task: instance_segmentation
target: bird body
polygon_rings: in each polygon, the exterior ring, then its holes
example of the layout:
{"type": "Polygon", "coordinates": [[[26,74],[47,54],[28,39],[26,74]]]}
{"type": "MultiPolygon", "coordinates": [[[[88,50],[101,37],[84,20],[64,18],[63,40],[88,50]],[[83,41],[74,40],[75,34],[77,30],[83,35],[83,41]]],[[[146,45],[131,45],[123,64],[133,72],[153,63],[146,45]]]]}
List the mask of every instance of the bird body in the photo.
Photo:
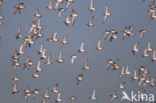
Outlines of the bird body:
{"type": "Polygon", "coordinates": [[[97,99],[95,95],[96,91],[95,89],[94,89],[90,98],[92,100],[96,100],[97,99]]]}
{"type": "Polygon", "coordinates": [[[62,51],[60,51],[59,56],[57,60],[58,63],[64,63],[64,60],[62,58],[62,51]]]}

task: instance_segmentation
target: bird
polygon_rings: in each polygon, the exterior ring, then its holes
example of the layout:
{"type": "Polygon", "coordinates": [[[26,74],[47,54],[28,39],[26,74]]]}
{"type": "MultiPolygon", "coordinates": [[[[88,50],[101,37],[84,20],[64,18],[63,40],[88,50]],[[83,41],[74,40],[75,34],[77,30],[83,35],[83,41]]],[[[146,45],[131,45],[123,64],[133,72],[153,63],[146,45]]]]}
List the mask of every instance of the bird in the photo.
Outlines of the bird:
{"type": "Polygon", "coordinates": [[[46,103],[46,98],[43,97],[41,103],[46,103]]]}
{"type": "MultiPolygon", "coordinates": [[[[41,13],[40,15],[39,10],[37,7],[36,12],[34,16],[35,16],[35,20],[34,21],[36,21],[36,19],[41,17],[41,13]]],[[[34,23],[36,22],[32,22],[34,23]]],[[[36,27],[36,26],[35,25],[35,27],[36,27]]]]}
{"type": "Polygon", "coordinates": [[[21,44],[19,50],[18,55],[24,55],[23,48],[23,44],[21,44]]]}
{"type": "Polygon", "coordinates": [[[150,85],[151,86],[155,86],[155,84],[154,80],[156,80],[155,78],[151,78],[149,86],[150,85]]]}
{"type": "Polygon", "coordinates": [[[71,3],[75,2],[73,1],[75,0],[65,0],[67,1],[66,8],[67,9],[70,7],[71,3]]]}
{"type": "Polygon", "coordinates": [[[117,98],[116,90],[114,90],[113,94],[111,96],[110,103],[112,103],[114,100],[115,99],[117,98]]]}
{"type": "Polygon", "coordinates": [[[145,52],[141,55],[144,57],[148,57],[149,56],[147,47],[144,51],[145,52]]]}
{"type": "Polygon", "coordinates": [[[13,81],[13,85],[17,83],[18,80],[19,82],[19,77],[16,73],[16,76],[12,79],[13,81]]]}
{"type": "Polygon", "coordinates": [[[81,80],[82,81],[84,79],[83,74],[79,74],[77,78],[76,76],[76,81],[78,86],[81,80]]]}
{"type": "Polygon", "coordinates": [[[44,44],[42,43],[41,43],[39,51],[38,49],[38,54],[41,54],[42,53],[44,48],[44,44]]]}
{"type": "Polygon", "coordinates": [[[119,33],[115,30],[110,30],[109,39],[110,43],[113,39],[117,39],[118,38],[117,34],[119,33]]]}
{"type": "Polygon", "coordinates": [[[35,98],[35,96],[40,93],[40,90],[39,89],[34,89],[32,92],[32,96],[34,100],[35,98]]]}
{"type": "Polygon", "coordinates": [[[2,14],[2,9],[0,7],[0,20],[4,19],[4,16],[2,14]]]}
{"type": "Polygon", "coordinates": [[[53,35],[53,32],[50,32],[49,39],[48,37],[47,41],[52,42],[57,42],[58,41],[57,34],[59,33],[55,32],[53,35]]]}
{"type": "Polygon", "coordinates": [[[138,47],[139,43],[136,43],[133,47],[132,52],[134,56],[137,52],[139,52],[139,48],[138,47]]]}
{"type": "Polygon", "coordinates": [[[13,94],[19,93],[19,90],[17,90],[17,84],[15,84],[17,83],[13,84],[13,88],[12,93],[13,94]]]}
{"type": "Polygon", "coordinates": [[[56,88],[58,88],[58,83],[56,83],[53,87],[51,91],[51,92],[56,93],[58,93],[60,91],[56,88]]]}
{"type": "Polygon", "coordinates": [[[42,30],[43,27],[41,25],[41,19],[39,17],[37,24],[37,28],[38,30],[42,30]]]}
{"type": "Polygon", "coordinates": [[[65,34],[64,37],[62,41],[61,42],[61,47],[66,44],[68,44],[67,37],[65,34]]]}
{"type": "Polygon", "coordinates": [[[90,68],[88,64],[88,60],[87,58],[83,67],[83,70],[89,70],[90,68]]]}
{"type": "Polygon", "coordinates": [[[62,57],[62,51],[60,51],[59,56],[57,60],[58,63],[64,63],[64,59],[62,57]]]}
{"type": "Polygon", "coordinates": [[[49,5],[45,7],[48,9],[51,10],[53,9],[52,2],[53,4],[53,0],[50,0],[49,5]]]}
{"type": "Polygon", "coordinates": [[[137,76],[137,72],[138,71],[134,70],[134,74],[133,75],[132,80],[138,80],[139,77],[137,76]]]}
{"type": "Polygon", "coordinates": [[[117,58],[115,62],[113,63],[112,68],[113,70],[120,69],[119,63],[119,59],[117,58]]]}
{"type": "Polygon", "coordinates": [[[150,84],[150,78],[146,78],[145,82],[144,80],[143,88],[148,84],[150,84]]]}
{"type": "Polygon", "coordinates": [[[153,50],[152,61],[156,61],[156,50],[153,50]]]}
{"type": "Polygon", "coordinates": [[[17,61],[19,58],[18,53],[16,48],[14,54],[12,57],[11,57],[13,61],[17,61]]]}
{"type": "Polygon", "coordinates": [[[148,66],[145,66],[145,69],[144,74],[149,74],[148,66]]]}
{"type": "Polygon", "coordinates": [[[115,62],[111,59],[110,59],[105,63],[107,63],[106,68],[108,71],[111,65],[112,66],[114,63],[115,62]]]}
{"type": "Polygon", "coordinates": [[[144,34],[148,32],[147,31],[143,29],[142,29],[138,32],[140,32],[140,38],[143,39],[144,34]]]}
{"type": "Polygon", "coordinates": [[[152,51],[150,39],[148,42],[147,51],[150,52],[152,51]]]}
{"type": "Polygon", "coordinates": [[[124,86],[126,82],[121,82],[119,86],[120,89],[122,89],[126,87],[124,86]]]}
{"type": "Polygon", "coordinates": [[[53,32],[50,32],[49,38],[46,40],[49,42],[53,42],[53,32]]]}
{"type": "Polygon", "coordinates": [[[128,65],[126,67],[125,73],[126,75],[130,75],[130,73],[128,65]]]}
{"type": "Polygon", "coordinates": [[[98,40],[98,44],[97,45],[96,50],[102,50],[103,48],[101,46],[101,40],[98,40]]]}
{"type": "MultiPolygon", "coordinates": [[[[39,28],[38,30],[37,26],[36,22],[35,24],[31,24],[35,26],[37,27],[33,27],[30,28],[30,32],[33,36],[32,37],[36,36],[36,40],[38,40],[39,36],[39,28]]],[[[41,33],[41,30],[40,31],[41,33]]]]}
{"type": "Polygon", "coordinates": [[[110,35],[110,31],[109,30],[105,30],[104,35],[104,40],[106,40],[107,35],[110,35]]]}
{"type": "Polygon", "coordinates": [[[131,26],[127,27],[126,26],[124,30],[123,31],[123,35],[122,39],[124,39],[128,36],[134,36],[135,34],[133,32],[133,27],[131,26]]]}
{"type": "Polygon", "coordinates": [[[31,92],[29,87],[27,87],[24,91],[24,98],[26,102],[28,101],[28,97],[31,96],[31,92]]]}
{"type": "Polygon", "coordinates": [[[152,0],[151,4],[148,6],[152,9],[153,8],[155,8],[155,0],[152,0]]]}
{"type": "Polygon", "coordinates": [[[28,56],[27,59],[25,63],[24,62],[24,67],[22,68],[25,68],[29,70],[29,67],[33,65],[33,63],[28,56]]]}
{"type": "Polygon", "coordinates": [[[46,53],[46,48],[43,49],[40,59],[41,58],[42,59],[46,59],[48,57],[44,54],[46,53]]]}
{"type": "Polygon", "coordinates": [[[18,54],[17,50],[16,49],[13,57],[12,55],[12,62],[13,70],[17,70],[15,69],[20,66],[18,54]]]}
{"type": "Polygon", "coordinates": [[[0,25],[3,25],[3,22],[0,22],[0,25]]]}
{"type": "Polygon", "coordinates": [[[69,99],[69,103],[70,103],[75,100],[78,99],[74,96],[70,96],[69,99]]]}
{"type": "Polygon", "coordinates": [[[39,60],[37,63],[37,67],[35,67],[35,69],[37,72],[41,72],[42,70],[42,68],[40,66],[41,61],[39,60]]]}
{"type": "Polygon", "coordinates": [[[57,93],[57,97],[55,101],[55,102],[59,102],[62,103],[62,100],[60,96],[61,96],[61,93],[59,92],[57,93]]]}
{"type": "Polygon", "coordinates": [[[60,4],[63,3],[63,0],[56,0],[56,3],[54,9],[57,9],[60,4]]]}
{"type": "Polygon", "coordinates": [[[39,78],[40,76],[38,72],[40,71],[36,70],[35,71],[32,76],[34,78],[39,78]]]}
{"type": "Polygon", "coordinates": [[[5,1],[7,0],[0,0],[0,8],[3,4],[3,3],[7,2],[5,1]]]}
{"type": "Polygon", "coordinates": [[[55,42],[58,42],[58,37],[57,39],[58,32],[55,32],[53,36],[53,40],[51,41],[55,42]]]}
{"type": "Polygon", "coordinates": [[[94,26],[93,22],[94,16],[92,16],[91,19],[90,19],[88,24],[86,25],[89,27],[93,27],[94,26]]]}
{"type": "Polygon", "coordinates": [[[19,28],[17,34],[16,35],[16,39],[22,38],[21,29],[22,28],[19,28]]]}
{"type": "Polygon", "coordinates": [[[37,40],[42,37],[43,37],[42,30],[42,28],[40,28],[39,27],[38,32],[36,36],[36,40],[37,40]]]}
{"type": "Polygon", "coordinates": [[[64,22],[65,25],[68,26],[72,23],[71,22],[70,17],[72,16],[67,16],[65,21],[64,22]]]}
{"type": "Polygon", "coordinates": [[[64,8],[60,8],[58,9],[59,13],[58,12],[59,16],[58,15],[59,18],[62,17],[62,13],[66,11],[65,10],[64,8]]]}
{"type": "Polygon", "coordinates": [[[107,18],[111,16],[111,12],[110,14],[107,3],[106,5],[104,14],[104,18],[103,23],[105,23],[107,19],[107,18]]]}
{"type": "Polygon", "coordinates": [[[78,48],[78,52],[80,52],[85,53],[86,51],[84,47],[84,41],[82,41],[80,48],[79,50],[78,48]]]}
{"type": "Polygon", "coordinates": [[[47,87],[46,90],[43,96],[45,99],[50,99],[49,90],[47,87]]]}
{"type": "Polygon", "coordinates": [[[88,9],[88,14],[90,14],[97,9],[94,7],[94,2],[95,1],[91,0],[90,5],[90,7],[88,9]]]}
{"type": "Polygon", "coordinates": [[[125,67],[123,65],[120,73],[120,78],[123,78],[125,75],[125,67]]]}
{"type": "Polygon", "coordinates": [[[71,64],[74,64],[75,60],[76,58],[77,60],[78,56],[74,54],[71,56],[71,64]]]}
{"type": "Polygon", "coordinates": [[[71,15],[72,19],[71,24],[73,25],[75,23],[75,19],[79,16],[78,15],[75,11],[76,10],[72,9],[72,14],[71,15]]]}
{"type": "Polygon", "coordinates": [[[145,66],[140,66],[138,70],[140,72],[144,72],[145,70],[145,66]]]}
{"type": "Polygon", "coordinates": [[[16,12],[19,12],[20,15],[21,11],[21,10],[25,8],[24,5],[24,3],[20,3],[19,0],[17,0],[17,2],[15,6],[14,5],[15,9],[14,14],[16,14],[16,12]]]}
{"type": "Polygon", "coordinates": [[[92,94],[89,99],[94,100],[96,100],[97,99],[95,95],[96,91],[96,89],[94,89],[92,93],[92,94]]]}
{"type": "Polygon", "coordinates": [[[47,57],[47,61],[44,63],[49,65],[50,64],[52,64],[51,59],[51,55],[50,55],[48,56],[47,57]]]}
{"type": "Polygon", "coordinates": [[[139,78],[140,82],[139,80],[138,87],[140,87],[143,82],[144,80],[145,82],[145,76],[144,78],[143,76],[139,78]]]}
{"type": "Polygon", "coordinates": [[[34,41],[31,33],[29,33],[28,37],[25,37],[24,40],[24,45],[26,48],[28,44],[29,47],[32,47],[30,46],[35,44],[35,42],[34,41]]]}

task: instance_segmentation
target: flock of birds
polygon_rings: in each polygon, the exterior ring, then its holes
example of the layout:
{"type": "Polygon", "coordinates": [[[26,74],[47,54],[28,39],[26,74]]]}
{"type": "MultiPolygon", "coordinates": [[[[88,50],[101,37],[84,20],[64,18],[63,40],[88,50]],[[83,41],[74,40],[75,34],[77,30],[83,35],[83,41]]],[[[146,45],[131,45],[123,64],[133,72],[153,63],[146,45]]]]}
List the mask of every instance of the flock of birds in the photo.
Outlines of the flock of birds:
{"type": "MultiPolygon", "coordinates": [[[[39,9],[37,9],[35,14],[34,17],[33,22],[30,27],[30,30],[28,36],[24,37],[23,36],[21,32],[21,28],[19,28],[16,37],[17,41],[19,39],[23,40],[19,48],[19,50],[15,48],[15,51],[12,57],[12,65],[14,72],[18,67],[22,66],[20,62],[19,56],[23,56],[24,58],[25,51],[24,53],[24,48],[29,47],[33,48],[33,45],[35,45],[35,41],[44,37],[42,33],[41,17],[42,17],[39,11],[39,9]]],[[[129,65],[120,65],[118,57],[115,61],[111,59],[107,60],[107,65],[106,67],[108,71],[111,67],[113,71],[121,69],[120,74],[120,78],[123,78],[131,74],[133,75],[131,77],[133,81],[138,81],[138,87],[144,88],[149,85],[150,87],[154,87],[156,86],[155,82],[156,78],[151,76],[149,71],[148,66],[141,66],[132,73],[129,70],[129,65]]],[[[35,78],[39,78],[40,74],[39,73],[43,71],[43,69],[40,65],[43,60],[46,60],[45,64],[47,65],[51,65],[53,63],[51,59],[51,55],[46,53],[47,49],[44,44],[42,42],[37,52],[40,58],[37,63],[36,67],[34,69],[34,73],[32,73],[32,77],[35,78]]],[[[59,8],[59,4],[60,5],[65,2],[63,1],[65,0],[49,0],[49,3],[47,7],[46,5],[46,9],[53,10],[58,10],[58,14],[59,18],[61,18],[63,13],[67,10],[69,9],[71,4],[74,3],[74,0],[66,0],[66,7],[64,8],[59,8]]],[[[59,83],[56,83],[53,87],[52,91],[47,88],[46,87],[45,92],[44,94],[43,92],[42,103],[46,103],[46,102],[51,96],[49,92],[52,92],[57,94],[57,99],[56,97],[55,102],[62,102],[61,96],[61,92],[58,88],[59,83]]],[[[150,39],[147,44],[147,46],[143,51],[143,52],[142,56],[145,58],[152,57],[151,60],[152,62],[156,61],[156,49],[151,48],[151,44],[150,39]],[[150,56],[150,52],[152,52],[152,56],[150,56]]],[[[67,36],[65,34],[63,40],[60,41],[58,37],[57,38],[58,32],[51,32],[49,36],[50,37],[46,39],[48,43],[49,42],[55,42],[60,43],[60,47],[64,47],[63,46],[68,44],[67,36]]],[[[67,26],[72,25],[74,25],[78,17],[78,13],[73,9],[71,15],[67,16],[63,23],[67,26]]],[[[104,31],[104,40],[109,39],[110,43],[113,40],[118,39],[118,31],[117,31],[113,29],[112,30],[108,30],[104,31]]],[[[32,96],[34,100],[37,94],[41,93],[39,89],[30,90],[32,89],[28,86],[23,92],[24,96],[24,98],[27,102],[28,98],[28,97],[32,96]]],[[[136,35],[133,31],[133,27],[132,26],[128,26],[123,29],[123,35],[122,39],[125,40],[125,39],[136,35]]],[[[152,0],[152,2],[150,6],[148,11],[150,20],[151,21],[156,18],[156,11],[155,0],[152,0]]],[[[12,80],[13,83],[12,88],[12,93],[13,95],[17,94],[22,91],[18,90],[17,84],[20,78],[17,74],[12,80]]],[[[21,13],[25,7],[24,3],[17,0],[17,2],[15,6],[14,5],[15,9],[14,14],[21,13]]],[[[23,65],[23,69],[29,70],[32,66],[34,64],[32,60],[31,60],[29,56],[28,55],[26,61],[23,65]]],[[[103,23],[105,23],[111,15],[108,5],[106,5],[105,8],[103,23]]],[[[140,43],[138,41],[132,48],[131,50],[133,55],[135,56],[138,52],[142,52],[139,48],[140,43]]],[[[90,5],[88,9],[88,14],[91,15],[93,11],[94,12],[96,11],[93,0],[91,0],[90,5]]],[[[86,52],[85,45],[85,41],[82,41],[80,48],[77,49],[77,52],[84,53],[86,52]]],[[[116,99],[118,98],[118,94],[115,89],[114,91],[110,96],[110,103],[111,103],[116,99]]],[[[80,74],[76,77],[76,81],[77,85],[80,85],[80,82],[84,80],[84,74],[80,74]]],[[[56,61],[59,63],[64,63],[63,54],[61,50],[58,57],[56,61]]],[[[84,70],[90,70],[89,61],[87,58],[84,64],[83,69],[84,70]]],[[[89,98],[89,99],[93,100],[97,100],[96,93],[96,89],[94,89],[92,93],[89,98]]],[[[74,53],[71,57],[71,64],[73,65],[78,57],[78,55],[74,53]]],[[[144,36],[149,31],[147,31],[143,29],[139,31],[140,35],[140,37],[142,40],[144,36]]],[[[93,21],[94,17],[95,16],[92,16],[87,24],[88,27],[93,27],[94,25],[93,21]]],[[[103,50],[103,48],[101,44],[102,40],[98,40],[96,50],[103,50]]],[[[0,8],[0,25],[4,24],[3,23],[2,21],[4,18],[2,14],[2,8],[0,8]]],[[[125,88],[126,81],[122,82],[121,82],[118,88],[123,89],[125,88]]],[[[69,98],[69,102],[71,102],[77,100],[78,98],[74,96],[70,96],[69,98]]],[[[0,7],[4,4],[6,0],[0,0],[0,7]]],[[[143,97],[139,97],[142,101],[146,98],[143,97]]],[[[0,41],[0,46],[3,46],[1,42],[0,41]]],[[[143,93],[146,91],[144,90],[141,92],[143,93]]]]}

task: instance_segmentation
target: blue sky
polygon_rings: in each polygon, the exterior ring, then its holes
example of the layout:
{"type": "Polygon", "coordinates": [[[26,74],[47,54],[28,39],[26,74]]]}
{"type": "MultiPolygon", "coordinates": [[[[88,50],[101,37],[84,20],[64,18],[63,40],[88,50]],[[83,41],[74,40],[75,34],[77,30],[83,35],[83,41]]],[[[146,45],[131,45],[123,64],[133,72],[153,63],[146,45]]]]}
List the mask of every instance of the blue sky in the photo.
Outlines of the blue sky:
{"type": "MultiPolygon", "coordinates": [[[[2,41],[3,45],[0,49],[0,56],[1,54],[0,63],[1,68],[0,77],[0,100],[4,103],[24,103],[25,101],[23,97],[23,90],[29,86],[32,90],[36,88],[40,89],[40,94],[36,96],[36,101],[29,97],[27,102],[32,103],[41,102],[42,96],[44,93],[46,88],[52,89],[52,86],[58,82],[61,93],[61,97],[64,103],[68,101],[68,97],[72,96],[72,95],[76,96],[78,100],[75,102],[93,102],[88,99],[94,89],[96,89],[97,103],[105,102],[109,102],[110,96],[115,89],[119,97],[114,102],[120,102],[121,94],[121,89],[117,88],[121,81],[126,81],[126,87],[124,90],[128,92],[133,91],[139,91],[142,89],[137,87],[137,81],[132,81],[131,78],[132,74],[122,79],[119,78],[119,74],[121,69],[114,71],[111,70],[107,71],[106,68],[106,61],[109,59],[117,60],[115,59],[119,57],[120,65],[129,65],[131,73],[136,69],[143,65],[149,67],[150,75],[155,78],[156,68],[155,70],[156,62],[151,62],[150,57],[146,58],[142,58],[143,51],[147,46],[148,40],[150,40],[152,48],[156,48],[155,42],[156,34],[155,36],[156,28],[156,19],[149,23],[149,16],[147,11],[152,0],[147,0],[144,2],[141,0],[94,0],[94,5],[96,9],[92,14],[88,15],[88,9],[90,4],[90,0],[75,0],[67,11],[63,13],[61,18],[58,18],[58,10],[48,10],[44,7],[48,6],[49,0],[39,0],[27,1],[21,0],[19,1],[24,2],[25,8],[20,14],[13,15],[14,10],[14,6],[17,1],[15,0],[7,0],[2,7],[2,13],[4,17],[4,25],[0,25],[0,35],[2,38],[1,43],[2,41]],[[21,27],[23,37],[27,36],[35,14],[37,8],[39,9],[41,16],[41,24],[43,27],[43,33],[44,37],[35,42],[35,44],[30,48],[25,48],[23,49],[25,53],[24,56],[19,56],[20,62],[22,66],[26,60],[26,58],[28,55],[34,64],[30,69],[30,71],[24,70],[19,66],[16,71],[13,71],[11,64],[11,57],[13,54],[15,49],[19,49],[20,44],[24,41],[22,39],[16,40],[15,36],[19,27],[21,27]],[[43,72],[40,73],[40,78],[36,79],[32,78],[31,74],[32,75],[39,59],[37,52],[42,41],[47,49],[46,55],[51,54],[53,64],[48,66],[43,63],[47,60],[41,60],[41,67],[43,68],[43,72]],[[67,39],[69,43],[61,48],[59,43],[50,43],[45,40],[49,37],[50,32],[58,32],[58,36],[59,40],[62,40],[64,35],[67,35],[67,39]],[[115,29],[118,33],[118,39],[114,40],[110,43],[108,39],[104,41],[103,32],[106,30],[110,30],[115,29]],[[67,27],[64,23],[65,18],[72,13],[72,9],[74,9],[78,15],[74,25],[70,25],[67,27]],[[134,30],[135,36],[127,38],[124,40],[122,40],[123,30],[126,26],[133,26],[134,30]],[[12,79],[17,73],[20,78],[17,87],[20,92],[14,95],[11,94],[12,86],[12,79]],[[106,4],[108,5],[111,15],[108,19],[104,25],[103,22],[103,13],[104,13],[106,4]],[[139,46],[140,52],[133,56],[131,50],[133,45],[138,42],[141,44],[139,46]],[[81,73],[84,74],[84,80],[77,87],[75,78],[81,73]],[[56,61],[61,50],[63,52],[63,56],[65,63],[59,65],[56,61]],[[77,50],[79,48],[82,41],[86,41],[85,42],[86,53],[78,53],[77,50]],[[81,70],[84,64],[86,59],[88,59],[91,69],[88,71],[81,70]],[[72,54],[77,54],[78,58],[73,66],[70,64],[70,58],[72,54]],[[99,38],[102,42],[102,47],[105,48],[101,51],[98,51],[95,49],[99,38]],[[148,31],[142,40],[140,39],[139,32],[142,28],[148,31]],[[96,25],[93,27],[89,27],[86,25],[91,17],[94,16],[93,23],[96,25]]],[[[156,93],[155,89],[148,86],[145,88],[147,93],[156,93]]],[[[54,102],[56,95],[50,92],[51,97],[52,98],[46,102],[54,102]]],[[[66,7],[66,1],[58,7],[66,7]]]]}

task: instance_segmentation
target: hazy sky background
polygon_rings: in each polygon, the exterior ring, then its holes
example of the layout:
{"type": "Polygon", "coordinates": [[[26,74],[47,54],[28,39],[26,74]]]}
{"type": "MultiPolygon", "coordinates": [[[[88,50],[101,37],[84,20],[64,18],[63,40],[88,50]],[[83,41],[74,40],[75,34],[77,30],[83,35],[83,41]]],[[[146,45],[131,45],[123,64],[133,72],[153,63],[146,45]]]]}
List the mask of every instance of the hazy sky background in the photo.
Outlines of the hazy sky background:
{"type": "MultiPolygon", "coordinates": [[[[148,40],[151,40],[151,44],[152,48],[156,49],[156,28],[156,19],[149,23],[149,16],[147,11],[152,0],[147,0],[144,2],[141,0],[94,0],[96,11],[89,15],[88,14],[88,9],[90,4],[90,0],[75,0],[67,11],[63,13],[61,18],[58,18],[58,10],[49,10],[45,8],[49,3],[49,0],[19,0],[24,3],[25,9],[19,14],[13,15],[14,10],[14,6],[17,1],[15,0],[7,0],[2,7],[2,14],[4,17],[4,25],[0,25],[0,36],[2,37],[2,41],[3,45],[0,49],[0,70],[1,68],[0,77],[0,99],[1,103],[24,103],[25,101],[23,97],[23,90],[29,86],[32,91],[36,88],[40,89],[40,94],[36,96],[35,100],[32,99],[32,97],[28,97],[28,103],[40,103],[46,88],[52,89],[52,88],[58,81],[59,85],[59,89],[61,92],[61,97],[64,103],[68,102],[68,98],[74,95],[78,100],[75,101],[75,103],[83,103],[94,102],[88,99],[94,89],[96,89],[96,93],[97,99],[96,103],[108,103],[110,99],[110,95],[112,94],[114,90],[117,90],[118,99],[115,100],[115,103],[120,103],[122,95],[121,92],[123,90],[118,88],[121,81],[126,81],[125,88],[124,90],[129,93],[132,91],[136,91],[136,93],[142,89],[137,87],[138,82],[136,81],[133,82],[131,79],[134,69],[137,69],[141,66],[148,66],[152,77],[156,77],[156,62],[151,62],[151,53],[150,57],[146,58],[142,58],[143,51],[147,46],[148,40]],[[21,27],[23,37],[27,36],[35,14],[37,8],[39,9],[41,16],[41,26],[43,26],[43,32],[44,37],[35,42],[35,44],[30,48],[25,48],[23,49],[25,53],[24,56],[19,56],[20,62],[22,66],[18,67],[16,71],[13,71],[11,64],[11,57],[13,54],[15,49],[19,49],[19,47],[23,41],[20,39],[16,40],[15,36],[17,32],[19,27],[21,27]],[[32,78],[32,75],[39,59],[39,55],[36,53],[39,48],[42,41],[47,49],[46,55],[52,54],[52,65],[45,65],[46,60],[41,60],[41,67],[43,68],[43,72],[39,73],[41,78],[37,79],[32,78]],[[120,65],[129,65],[129,69],[132,74],[121,79],[119,77],[120,70],[112,71],[111,68],[108,72],[106,69],[106,60],[111,59],[116,60],[118,57],[120,61],[120,65]],[[50,32],[58,32],[58,36],[59,40],[62,40],[64,35],[67,35],[67,39],[69,43],[61,48],[59,43],[50,43],[45,40],[49,37],[50,32]],[[110,43],[108,39],[104,41],[104,37],[103,32],[106,30],[110,30],[114,29],[118,31],[118,39],[114,40],[110,43]],[[74,25],[67,27],[64,23],[65,18],[72,13],[72,9],[74,9],[78,15],[74,25]],[[134,30],[135,36],[127,38],[124,40],[122,40],[123,30],[126,26],[133,26],[134,30]],[[19,91],[19,93],[14,95],[11,94],[12,86],[12,79],[17,73],[21,79],[17,83],[17,88],[19,91]],[[109,7],[109,11],[112,13],[107,22],[103,25],[103,14],[107,3],[109,7]],[[32,60],[34,64],[30,69],[30,71],[24,70],[22,69],[27,56],[32,60]],[[140,51],[134,57],[131,51],[133,45],[138,42],[140,43],[139,47],[140,51]],[[85,41],[86,54],[76,52],[79,48],[82,41],[85,41]],[[80,73],[84,74],[84,79],[78,87],[76,84],[76,78],[80,73]],[[63,53],[63,58],[66,62],[62,64],[58,64],[56,61],[61,50],[63,53]],[[89,66],[92,68],[88,71],[81,70],[87,58],[89,61],[89,66]],[[78,59],[76,60],[74,65],[71,65],[70,58],[72,54],[78,54],[78,59]],[[139,30],[144,29],[149,32],[144,36],[143,40],[140,39],[139,30]],[[97,43],[99,39],[102,40],[102,47],[105,48],[101,51],[96,50],[97,43]],[[93,27],[89,27],[86,25],[91,17],[94,16],[93,23],[96,25],[93,27]]],[[[156,87],[145,87],[147,93],[156,93],[156,87]]],[[[56,95],[50,92],[51,99],[47,100],[47,103],[52,103],[56,100],[56,95]]],[[[58,7],[66,7],[66,1],[58,7]]]]}

